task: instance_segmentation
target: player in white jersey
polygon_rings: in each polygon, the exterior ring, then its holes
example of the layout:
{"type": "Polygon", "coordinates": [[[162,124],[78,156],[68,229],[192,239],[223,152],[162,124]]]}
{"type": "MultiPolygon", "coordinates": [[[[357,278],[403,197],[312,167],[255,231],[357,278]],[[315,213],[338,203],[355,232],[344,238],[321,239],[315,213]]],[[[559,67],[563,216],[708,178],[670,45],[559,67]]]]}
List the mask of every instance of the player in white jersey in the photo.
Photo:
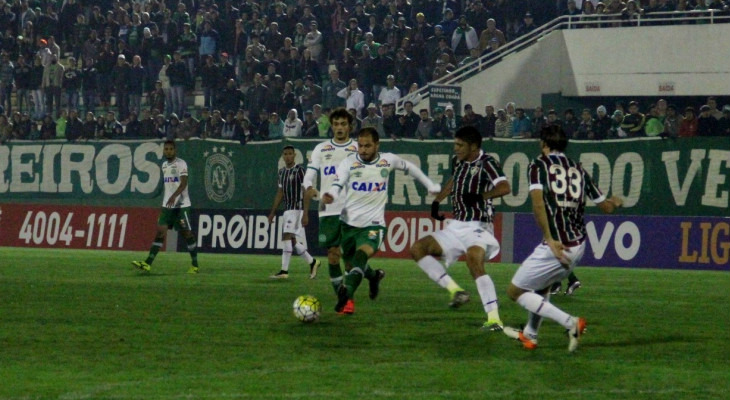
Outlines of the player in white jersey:
{"type": "MultiPolygon", "coordinates": [[[[333,138],[318,144],[313,150],[302,185],[305,190],[303,205],[302,226],[306,226],[308,222],[308,216],[309,204],[312,198],[318,195],[318,191],[313,188],[313,180],[319,174],[320,191],[330,187],[335,179],[338,165],[349,155],[357,153],[358,148],[357,143],[350,138],[354,117],[343,108],[337,108],[329,116],[331,127],[333,131],[333,138]]],[[[318,241],[320,246],[327,249],[328,265],[330,280],[333,288],[336,293],[343,280],[343,274],[340,264],[340,226],[339,217],[344,204],[344,196],[330,205],[322,203],[319,212],[319,230],[318,241]]],[[[374,270],[367,266],[364,272],[370,284],[370,298],[375,299],[379,291],[379,284],[385,275],[383,270],[374,270]]]]}
{"type": "Polygon", "coordinates": [[[379,134],[373,127],[365,127],[358,134],[358,154],[350,156],[341,162],[337,169],[337,176],[334,182],[321,197],[324,204],[331,204],[342,197],[346,200],[340,216],[342,240],[341,246],[348,271],[343,284],[338,289],[338,301],[334,311],[349,314],[354,312],[353,296],[364,276],[364,270],[370,257],[379,249],[386,231],[385,222],[385,208],[388,198],[388,184],[390,172],[396,169],[404,171],[425,186],[429,193],[439,193],[442,187],[430,180],[418,167],[394,154],[379,152],[379,134]]]}
{"type": "Polygon", "coordinates": [[[163,156],[167,159],[162,165],[164,192],[162,207],[158,220],[157,231],[146,261],[132,261],[133,266],[149,273],[152,264],[164,240],[168,230],[174,228],[180,232],[186,241],[193,265],[189,268],[188,273],[195,274],[199,269],[197,257],[196,239],[191,229],[191,204],[188,189],[188,168],[186,162],[176,156],[176,146],[174,141],[169,140],[164,143],[163,156]]]}

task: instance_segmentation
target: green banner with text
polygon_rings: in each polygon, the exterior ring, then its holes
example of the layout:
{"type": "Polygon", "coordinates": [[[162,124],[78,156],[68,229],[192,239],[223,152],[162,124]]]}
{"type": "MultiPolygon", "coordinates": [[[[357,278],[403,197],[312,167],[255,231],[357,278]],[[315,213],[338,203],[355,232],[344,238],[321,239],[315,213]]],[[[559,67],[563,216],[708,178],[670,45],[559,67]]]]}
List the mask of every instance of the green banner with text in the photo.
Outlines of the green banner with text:
{"type": "MultiPolygon", "coordinates": [[[[728,216],[730,188],[730,141],[726,138],[695,138],[675,140],[645,139],[594,142],[570,142],[567,154],[582,162],[604,193],[624,197],[627,214],[653,215],[728,216]]],[[[12,142],[0,147],[0,202],[9,203],[26,202],[39,203],[128,206],[161,206],[161,181],[162,143],[153,141],[72,143],[53,141],[49,142],[12,142]]],[[[192,202],[195,208],[220,209],[269,209],[276,190],[277,169],[284,165],[280,157],[283,142],[252,143],[244,145],[234,142],[203,140],[178,141],[178,156],[188,162],[192,202]]],[[[529,162],[540,152],[536,140],[496,140],[484,141],[483,150],[499,159],[513,191],[496,202],[499,211],[530,212],[526,171],[529,162]]],[[[443,183],[448,177],[452,145],[451,141],[398,141],[382,140],[380,151],[395,153],[419,166],[432,180],[443,183]]],[[[419,210],[431,202],[424,189],[404,173],[397,171],[390,178],[390,210],[419,210]]],[[[306,157],[319,140],[298,139],[285,142],[296,146],[297,162],[306,164],[306,157]]]]}

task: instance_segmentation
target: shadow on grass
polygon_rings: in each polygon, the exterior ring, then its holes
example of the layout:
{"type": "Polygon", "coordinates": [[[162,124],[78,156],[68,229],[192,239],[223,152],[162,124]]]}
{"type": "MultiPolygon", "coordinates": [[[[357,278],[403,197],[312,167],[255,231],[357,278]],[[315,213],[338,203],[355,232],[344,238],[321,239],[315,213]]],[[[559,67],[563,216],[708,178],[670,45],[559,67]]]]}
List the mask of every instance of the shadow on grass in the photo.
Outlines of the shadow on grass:
{"type": "Polygon", "coordinates": [[[631,347],[653,345],[658,344],[681,343],[696,343],[704,341],[701,338],[697,337],[678,335],[666,335],[668,336],[645,337],[639,337],[628,340],[617,341],[613,341],[598,343],[591,342],[589,347],[631,347]]]}

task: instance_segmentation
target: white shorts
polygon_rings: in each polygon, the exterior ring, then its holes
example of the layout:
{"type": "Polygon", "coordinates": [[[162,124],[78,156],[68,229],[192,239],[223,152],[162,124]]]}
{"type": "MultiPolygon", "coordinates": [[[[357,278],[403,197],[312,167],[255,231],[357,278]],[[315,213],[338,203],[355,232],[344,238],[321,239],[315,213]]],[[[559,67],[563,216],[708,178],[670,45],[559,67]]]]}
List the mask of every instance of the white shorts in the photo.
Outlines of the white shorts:
{"type": "Polygon", "coordinates": [[[494,258],[500,252],[500,246],[493,234],[493,224],[476,221],[466,221],[448,220],[444,229],[431,234],[438,243],[442,250],[442,254],[444,262],[447,267],[454,263],[460,257],[465,254],[468,248],[477,246],[485,250],[487,260],[494,258]]]}
{"type": "Polygon", "coordinates": [[[581,259],[585,250],[585,242],[576,246],[570,247],[566,247],[563,251],[565,257],[569,262],[567,268],[556,258],[547,244],[542,243],[536,247],[532,253],[520,266],[513,277],[511,283],[521,289],[539,291],[548,287],[555,282],[560,281],[567,277],[576,265],[581,259]]]}
{"type": "Polygon", "coordinates": [[[288,233],[293,234],[297,237],[297,241],[304,244],[306,247],[306,235],[304,227],[301,224],[302,210],[288,210],[284,212],[282,218],[282,233],[288,233]]]}

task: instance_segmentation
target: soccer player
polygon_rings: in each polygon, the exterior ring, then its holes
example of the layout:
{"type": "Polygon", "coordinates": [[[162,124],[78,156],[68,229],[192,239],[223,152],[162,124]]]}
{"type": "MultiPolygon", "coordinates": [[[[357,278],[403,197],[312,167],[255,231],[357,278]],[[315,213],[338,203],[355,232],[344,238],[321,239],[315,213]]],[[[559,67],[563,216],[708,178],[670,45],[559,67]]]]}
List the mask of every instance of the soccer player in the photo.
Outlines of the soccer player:
{"type": "Polygon", "coordinates": [[[533,349],[537,347],[538,330],[543,318],[549,318],[562,325],[568,331],[570,352],[574,351],[586,326],[585,319],[568,314],[549,302],[549,290],[552,284],[563,279],[570,274],[583,255],[586,235],[584,216],[586,197],[590,198],[602,212],[611,213],[624,203],[619,197],[606,198],[580,164],[568,158],[564,153],[569,141],[566,135],[560,126],[549,126],[542,129],[540,141],[541,155],[532,161],[528,168],[528,180],[533,212],[543,236],[543,240],[517,270],[507,290],[508,296],[528,311],[528,321],[523,331],[505,327],[504,331],[509,337],[519,340],[526,349],[533,349]]]}
{"type": "Polygon", "coordinates": [[[278,189],[274,199],[271,211],[268,217],[269,224],[273,223],[278,208],[283,199],[285,210],[283,214],[283,237],[282,266],[280,271],[269,278],[276,279],[288,279],[288,272],[291,256],[293,250],[305,260],[310,265],[310,279],[315,279],[321,262],[313,258],[308,252],[305,246],[297,242],[297,237],[305,234],[304,229],[300,222],[302,217],[303,195],[302,182],[305,174],[304,169],[301,165],[295,164],[295,150],[293,146],[288,145],[283,148],[282,155],[285,165],[278,172],[278,189]]]}
{"type": "Polygon", "coordinates": [[[415,242],[411,248],[411,255],[421,269],[436,283],[449,291],[451,296],[450,307],[457,308],[470,300],[470,295],[456,283],[446,270],[452,264],[462,255],[466,255],[466,264],[476,284],[484,309],[487,314],[487,321],[483,324],[484,330],[501,331],[503,326],[499,313],[495,286],[490,276],[486,274],[484,264],[486,260],[494,258],[499,252],[500,246],[495,237],[493,228],[494,210],[491,199],[507,195],[511,189],[499,164],[494,158],[484,153],[481,148],[483,138],[475,127],[467,126],[456,131],[454,138],[454,155],[452,159],[452,176],[432,204],[432,217],[438,220],[443,220],[445,216],[439,214],[439,202],[451,195],[454,212],[454,217],[443,230],[431,234],[415,242]],[[443,257],[446,268],[436,258],[443,257]]]}
{"type": "Polygon", "coordinates": [[[185,239],[192,261],[192,265],[187,272],[191,274],[197,274],[199,270],[197,255],[196,240],[191,228],[190,218],[191,210],[191,203],[188,191],[188,168],[186,162],[176,156],[176,143],[172,140],[168,140],[164,143],[163,154],[166,160],[162,165],[164,192],[162,207],[158,220],[157,231],[146,261],[132,261],[133,266],[149,273],[152,264],[166,236],[168,229],[174,228],[179,231],[185,239]]]}
{"type": "MultiPolygon", "coordinates": [[[[333,138],[320,143],[313,150],[302,185],[306,190],[303,203],[302,225],[306,226],[308,222],[308,212],[311,199],[320,193],[313,187],[313,179],[319,175],[319,182],[320,190],[330,187],[336,177],[338,165],[349,155],[356,154],[358,150],[357,143],[350,138],[354,118],[345,108],[336,108],[329,116],[333,138]]],[[[327,249],[328,267],[331,284],[336,294],[343,280],[343,274],[340,264],[340,234],[339,217],[344,204],[344,195],[332,204],[320,204],[319,215],[319,233],[318,237],[319,245],[327,249]]],[[[364,272],[369,282],[371,299],[375,299],[378,295],[380,281],[385,277],[385,272],[381,269],[374,270],[367,265],[364,272]]]]}
{"type": "Polygon", "coordinates": [[[329,204],[344,198],[344,205],[340,215],[341,245],[347,271],[343,284],[338,287],[338,301],[334,310],[339,313],[350,314],[354,313],[354,294],[363,279],[368,260],[379,249],[386,231],[385,222],[385,208],[388,198],[388,183],[390,172],[396,169],[404,171],[425,186],[429,193],[439,193],[442,186],[431,181],[418,167],[394,154],[379,152],[379,136],[377,130],[372,127],[365,127],[358,132],[358,154],[349,156],[339,164],[335,180],[322,196],[322,203],[329,204]]]}

